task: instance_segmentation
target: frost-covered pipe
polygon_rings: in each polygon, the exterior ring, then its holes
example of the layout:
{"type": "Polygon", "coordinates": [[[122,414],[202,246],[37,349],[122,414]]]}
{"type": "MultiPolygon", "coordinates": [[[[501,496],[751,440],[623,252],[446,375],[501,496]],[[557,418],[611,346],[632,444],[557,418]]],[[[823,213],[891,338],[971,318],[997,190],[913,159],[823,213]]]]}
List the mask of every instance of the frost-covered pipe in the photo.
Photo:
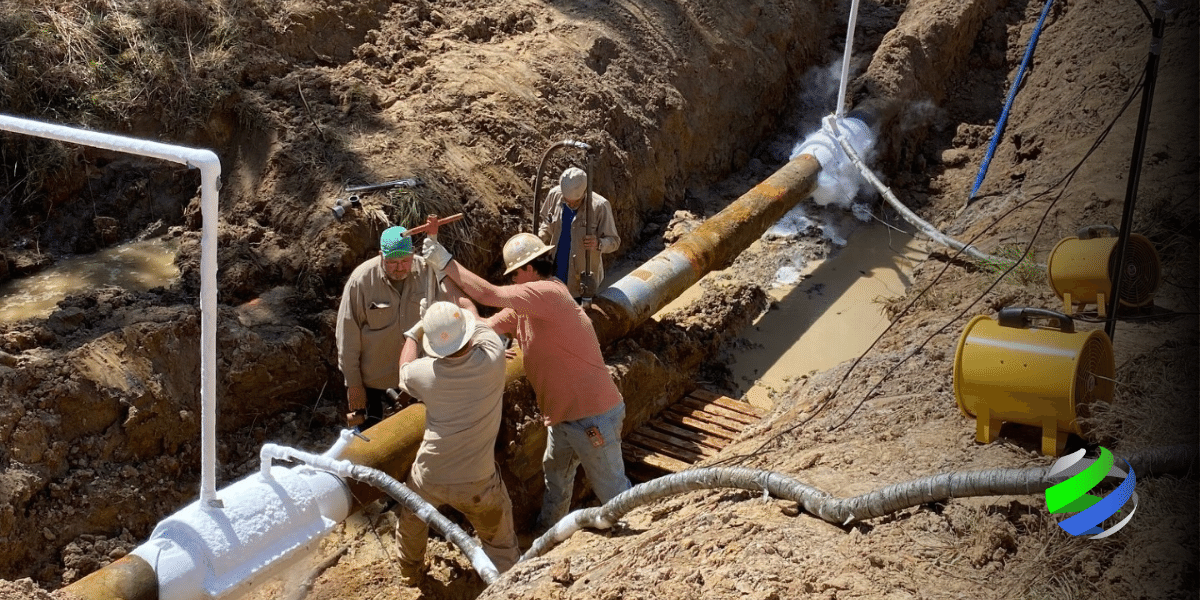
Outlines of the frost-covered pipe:
{"type": "MultiPolygon", "coordinates": [[[[735,488],[750,490],[796,502],[807,512],[828,522],[841,525],[878,517],[926,503],[973,496],[1024,495],[1042,492],[1051,484],[1047,478],[1050,467],[1015,469],[1002,468],[973,471],[942,473],[888,486],[862,495],[841,499],[785,475],[769,471],[737,467],[695,468],[671,474],[633,487],[602,506],[573,511],[535,541],[529,550],[521,557],[522,561],[542,555],[583,527],[607,529],[632,510],[657,500],[682,493],[704,489],[735,488]]],[[[1198,448],[1191,446],[1173,446],[1146,450],[1135,453],[1127,459],[1134,471],[1143,476],[1176,472],[1195,472],[1198,448]]]]}
{"type": "Polygon", "coordinates": [[[489,584],[500,576],[494,564],[484,551],[480,543],[440,513],[430,504],[405,485],[383,471],[349,462],[272,444],[265,444],[261,450],[261,473],[267,473],[272,459],[295,460],[302,462],[313,468],[329,472],[343,478],[349,478],[369,483],[383,490],[422,520],[440,532],[463,552],[484,581],[489,584]]]}
{"type": "MultiPolygon", "coordinates": [[[[249,475],[222,490],[223,507],[216,511],[198,500],[160,522],[147,540],[129,555],[141,559],[152,568],[155,580],[152,585],[138,581],[125,582],[142,597],[154,597],[160,600],[213,600],[235,598],[282,574],[301,559],[315,551],[322,539],[351,513],[351,493],[345,481],[333,474],[304,466],[292,468],[277,466],[249,475]]],[[[75,589],[77,596],[96,600],[115,597],[98,594],[90,585],[75,589]]]]}
{"type": "Polygon", "coordinates": [[[989,255],[970,245],[964,244],[942,233],[932,225],[922,219],[901,202],[864,162],[843,130],[847,121],[854,123],[854,119],[843,120],[839,126],[839,120],[829,116],[823,120],[823,131],[827,131],[837,143],[846,157],[856,166],[863,178],[870,182],[894,209],[908,222],[919,229],[922,233],[934,241],[943,245],[959,251],[979,261],[996,264],[1010,261],[989,255]]]}
{"type": "Polygon", "coordinates": [[[0,130],[176,162],[199,169],[201,174],[202,238],[201,279],[201,300],[202,334],[201,338],[202,462],[200,501],[203,507],[219,507],[221,502],[216,496],[216,320],[217,220],[219,180],[221,169],[220,161],[213,151],[166,144],[158,142],[86,130],[0,114],[0,130]]]}
{"type": "MultiPolygon", "coordinates": [[[[221,490],[221,495],[230,499],[230,505],[218,511],[196,503],[164,520],[141,548],[63,588],[71,597],[86,600],[167,600],[216,597],[207,589],[235,591],[246,588],[230,581],[241,578],[251,587],[304,553],[305,544],[324,535],[332,525],[383,495],[377,488],[357,481],[347,482],[330,473],[306,467],[289,471],[276,467],[259,471],[221,490]]],[[[370,441],[346,429],[322,456],[403,473],[410,467],[424,429],[425,405],[413,404],[370,429],[370,441]]]]}

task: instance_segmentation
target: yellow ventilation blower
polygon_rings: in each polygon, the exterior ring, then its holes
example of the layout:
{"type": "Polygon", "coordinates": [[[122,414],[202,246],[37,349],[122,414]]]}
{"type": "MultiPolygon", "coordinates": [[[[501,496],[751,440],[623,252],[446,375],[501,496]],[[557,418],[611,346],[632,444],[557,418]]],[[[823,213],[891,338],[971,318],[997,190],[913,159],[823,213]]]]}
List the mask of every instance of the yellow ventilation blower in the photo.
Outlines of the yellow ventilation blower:
{"type": "Polygon", "coordinates": [[[1103,331],[1075,332],[1072,318],[1061,313],[1037,308],[1003,308],[995,321],[986,315],[976,316],[967,326],[958,342],[953,371],[953,385],[958,405],[963,414],[976,417],[976,440],[981,443],[994,442],[1004,421],[1042,428],[1041,452],[1046,455],[1061,455],[1069,433],[1083,435],[1077,420],[1077,409],[1093,401],[1111,402],[1113,389],[1114,359],[1111,342],[1103,331]],[[1056,327],[1033,326],[1034,319],[1049,319],[1056,322],[1056,327]]]}
{"type": "Polygon", "coordinates": [[[1075,305],[1096,304],[1099,316],[1107,316],[1106,305],[1111,301],[1112,285],[1118,268],[1123,268],[1119,298],[1121,306],[1140,307],[1151,303],[1160,282],[1160,266],[1158,254],[1147,238],[1138,234],[1129,234],[1125,261],[1117,261],[1117,228],[1110,226],[1091,226],[1079,230],[1076,237],[1069,237],[1060,241],[1049,254],[1047,271],[1051,287],[1063,301],[1065,314],[1071,315],[1075,305]]]}

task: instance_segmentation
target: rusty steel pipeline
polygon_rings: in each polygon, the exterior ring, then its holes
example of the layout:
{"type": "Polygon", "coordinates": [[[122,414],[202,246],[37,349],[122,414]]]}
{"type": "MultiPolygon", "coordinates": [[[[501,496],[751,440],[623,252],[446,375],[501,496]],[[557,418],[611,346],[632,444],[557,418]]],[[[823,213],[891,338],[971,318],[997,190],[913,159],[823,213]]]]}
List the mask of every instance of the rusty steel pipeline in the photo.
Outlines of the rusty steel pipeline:
{"type": "Polygon", "coordinates": [[[708,272],[726,267],[744,250],[800,201],[814,192],[821,166],[817,159],[809,154],[798,156],[694,230],[626,276],[599,293],[588,311],[602,347],[625,336],[635,327],[685,291],[708,272]]]}

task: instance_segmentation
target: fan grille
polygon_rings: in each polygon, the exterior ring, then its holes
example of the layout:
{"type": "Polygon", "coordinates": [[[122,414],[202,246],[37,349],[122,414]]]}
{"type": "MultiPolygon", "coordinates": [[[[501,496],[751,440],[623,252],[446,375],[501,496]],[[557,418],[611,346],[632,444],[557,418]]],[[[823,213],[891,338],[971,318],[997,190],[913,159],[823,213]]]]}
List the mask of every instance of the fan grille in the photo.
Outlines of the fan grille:
{"type": "Polygon", "coordinates": [[[1158,255],[1148,239],[1138,234],[1130,234],[1124,260],[1118,266],[1116,248],[1109,257],[1109,273],[1110,281],[1116,281],[1117,268],[1122,268],[1119,296],[1122,305],[1134,307],[1144,306],[1152,301],[1160,282],[1161,269],[1158,255]]]}
{"type": "Polygon", "coordinates": [[[1112,402],[1114,361],[1111,347],[1106,337],[1094,336],[1088,339],[1081,349],[1076,366],[1074,393],[1074,400],[1076,408],[1094,401],[1112,402]]]}

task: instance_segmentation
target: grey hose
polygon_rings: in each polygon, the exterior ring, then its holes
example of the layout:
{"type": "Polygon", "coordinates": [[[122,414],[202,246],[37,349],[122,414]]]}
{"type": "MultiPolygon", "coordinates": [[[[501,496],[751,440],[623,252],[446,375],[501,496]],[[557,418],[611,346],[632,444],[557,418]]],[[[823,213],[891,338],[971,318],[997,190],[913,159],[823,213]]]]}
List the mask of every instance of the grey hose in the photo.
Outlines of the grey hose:
{"type": "Polygon", "coordinates": [[[382,490],[406,508],[414,512],[417,517],[441,533],[464,553],[485,583],[490,584],[499,577],[499,572],[478,541],[437,511],[434,507],[402,483],[384,472],[377,469],[273,444],[265,444],[260,451],[263,474],[268,476],[271,459],[296,460],[315,468],[343,477],[347,477],[370,484],[382,490]]]}
{"type": "MultiPolygon", "coordinates": [[[[862,495],[841,499],[787,476],[775,472],[738,467],[718,467],[693,469],[671,474],[633,487],[601,506],[573,511],[535,541],[529,550],[521,557],[522,561],[542,555],[584,527],[607,530],[633,509],[676,494],[703,489],[736,488],[762,492],[786,500],[795,501],[807,512],[828,522],[843,525],[892,513],[907,508],[952,498],[1004,495],[1023,495],[1042,492],[1052,484],[1046,478],[1049,466],[1018,469],[1002,468],[973,471],[942,473],[888,486],[862,495]]],[[[1151,449],[1132,454],[1128,460],[1134,471],[1142,476],[1179,472],[1196,473],[1198,448],[1185,445],[1151,449]]]]}
{"type": "Polygon", "coordinates": [[[900,201],[893,193],[862,160],[852,146],[838,130],[835,120],[827,116],[824,123],[829,128],[846,155],[858,169],[863,177],[868,181],[903,218],[932,240],[943,245],[966,254],[977,261],[993,264],[1003,264],[1005,260],[982,252],[973,246],[965,244],[940,232],[937,228],[922,219],[900,201]]]}

